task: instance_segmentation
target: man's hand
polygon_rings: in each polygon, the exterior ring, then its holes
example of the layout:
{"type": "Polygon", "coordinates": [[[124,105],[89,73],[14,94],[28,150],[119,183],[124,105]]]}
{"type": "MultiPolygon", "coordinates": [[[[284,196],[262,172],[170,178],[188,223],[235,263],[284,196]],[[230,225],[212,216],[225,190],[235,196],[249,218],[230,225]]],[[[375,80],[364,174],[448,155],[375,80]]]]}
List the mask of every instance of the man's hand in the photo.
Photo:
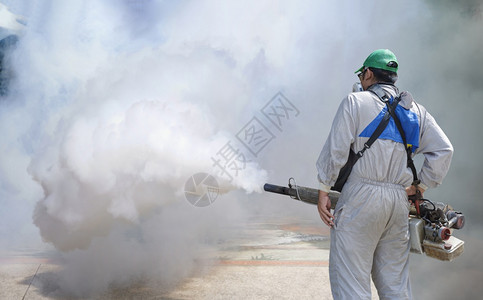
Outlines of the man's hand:
{"type": "Polygon", "coordinates": [[[327,192],[324,192],[319,190],[318,207],[318,211],[321,218],[324,223],[331,228],[335,225],[334,224],[333,222],[334,218],[332,214],[330,213],[331,203],[330,199],[327,192]]]}
{"type": "MultiPolygon", "coordinates": [[[[410,186],[406,188],[406,192],[408,196],[411,196],[416,194],[416,187],[413,185],[410,186]]],[[[423,198],[424,198],[423,194],[425,191],[425,190],[418,186],[418,189],[420,193],[422,199],[423,198]]],[[[320,198],[320,192],[319,194],[319,200],[320,198]]]]}

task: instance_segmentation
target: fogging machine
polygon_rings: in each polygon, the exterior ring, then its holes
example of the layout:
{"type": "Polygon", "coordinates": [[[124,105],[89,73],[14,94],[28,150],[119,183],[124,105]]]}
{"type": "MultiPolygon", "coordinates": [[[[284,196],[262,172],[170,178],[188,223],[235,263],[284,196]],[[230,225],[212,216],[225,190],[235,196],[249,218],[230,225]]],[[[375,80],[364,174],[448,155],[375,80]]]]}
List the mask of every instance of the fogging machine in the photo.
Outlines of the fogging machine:
{"type": "MultiPolygon", "coordinates": [[[[463,228],[465,221],[464,215],[460,212],[455,211],[450,205],[439,202],[433,202],[427,199],[420,199],[422,200],[412,205],[408,216],[410,239],[411,252],[421,254],[425,253],[427,256],[435,258],[442,261],[451,261],[462,254],[464,250],[464,242],[452,235],[453,230],[463,228]]],[[[288,187],[269,184],[264,185],[264,191],[291,196],[290,198],[311,204],[317,205],[318,201],[318,190],[311,188],[296,185],[294,180],[290,177],[288,187]]],[[[340,193],[336,191],[330,191],[329,196],[331,203],[331,208],[335,209],[340,193]]]]}

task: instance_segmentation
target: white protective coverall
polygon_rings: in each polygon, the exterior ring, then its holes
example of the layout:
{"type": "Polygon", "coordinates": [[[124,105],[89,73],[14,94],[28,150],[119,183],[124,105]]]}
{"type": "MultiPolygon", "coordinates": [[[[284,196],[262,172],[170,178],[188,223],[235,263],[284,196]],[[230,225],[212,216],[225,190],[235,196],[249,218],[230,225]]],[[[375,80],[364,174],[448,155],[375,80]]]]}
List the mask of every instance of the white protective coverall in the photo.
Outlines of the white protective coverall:
{"type": "MultiPolygon", "coordinates": [[[[333,299],[371,299],[370,274],[381,299],[411,299],[408,264],[410,246],[408,228],[409,203],[405,188],[411,185],[413,178],[411,170],[407,166],[407,156],[403,144],[389,139],[382,139],[383,133],[355,164],[350,176],[343,189],[334,212],[334,226],[331,230],[330,259],[329,269],[333,299]]],[[[363,148],[369,137],[360,137],[361,132],[381,113],[385,105],[376,95],[368,91],[350,93],[341,103],[334,119],[330,133],[316,164],[321,190],[328,191],[334,184],[342,167],[346,163],[350,147],[356,153],[363,148]]],[[[415,102],[409,93],[403,92],[400,105],[414,116],[419,126],[419,146],[414,152],[424,154],[424,162],[418,176],[424,189],[435,187],[440,184],[448,171],[453,152],[453,147],[441,128],[423,106],[415,102]]],[[[387,94],[395,97],[398,93],[396,86],[380,84],[387,94]]]]}

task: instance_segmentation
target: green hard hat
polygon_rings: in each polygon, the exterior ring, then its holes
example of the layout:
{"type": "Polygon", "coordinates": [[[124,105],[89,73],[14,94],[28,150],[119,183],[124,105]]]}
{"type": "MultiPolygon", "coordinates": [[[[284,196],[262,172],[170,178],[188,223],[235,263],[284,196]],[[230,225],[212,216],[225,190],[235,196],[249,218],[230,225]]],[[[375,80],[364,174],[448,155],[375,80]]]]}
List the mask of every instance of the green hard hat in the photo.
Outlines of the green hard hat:
{"type": "Polygon", "coordinates": [[[360,72],[366,67],[370,67],[380,69],[391,71],[397,73],[398,68],[398,64],[397,59],[394,53],[387,49],[378,49],[373,52],[368,56],[364,62],[362,67],[355,71],[355,73],[360,72]]]}

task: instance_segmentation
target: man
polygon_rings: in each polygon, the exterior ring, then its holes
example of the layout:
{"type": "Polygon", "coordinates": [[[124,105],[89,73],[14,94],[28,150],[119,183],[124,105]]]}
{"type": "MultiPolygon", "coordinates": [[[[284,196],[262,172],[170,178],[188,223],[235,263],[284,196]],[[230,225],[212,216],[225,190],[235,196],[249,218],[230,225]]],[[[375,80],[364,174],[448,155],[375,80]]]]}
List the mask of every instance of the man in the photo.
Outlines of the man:
{"type": "Polygon", "coordinates": [[[355,164],[349,177],[343,188],[333,215],[330,211],[329,191],[336,181],[340,170],[346,162],[351,148],[356,153],[363,148],[382,118],[386,105],[373,91],[378,85],[391,100],[400,94],[396,86],[398,63],[395,55],[388,49],[379,49],[369,55],[357,73],[364,91],[349,94],[341,103],[334,119],[330,133],[316,163],[320,185],[319,192],[318,211],[323,222],[331,228],[330,264],[329,269],[333,299],[371,299],[371,275],[381,299],[411,299],[408,265],[409,249],[408,217],[410,205],[407,196],[415,194],[418,188],[422,195],[427,188],[432,188],[440,185],[448,170],[454,149],[444,133],[424,107],[414,101],[409,93],[403,92],[396,112],[403,126],[407,142],[412,146],[413,154],[423,153],[424,163],[418,175],[420,185],[413,185],[413,174],[408,166],[406,148],[402,142],[402,138],[392,118],[380,136],[355,164]]]}

